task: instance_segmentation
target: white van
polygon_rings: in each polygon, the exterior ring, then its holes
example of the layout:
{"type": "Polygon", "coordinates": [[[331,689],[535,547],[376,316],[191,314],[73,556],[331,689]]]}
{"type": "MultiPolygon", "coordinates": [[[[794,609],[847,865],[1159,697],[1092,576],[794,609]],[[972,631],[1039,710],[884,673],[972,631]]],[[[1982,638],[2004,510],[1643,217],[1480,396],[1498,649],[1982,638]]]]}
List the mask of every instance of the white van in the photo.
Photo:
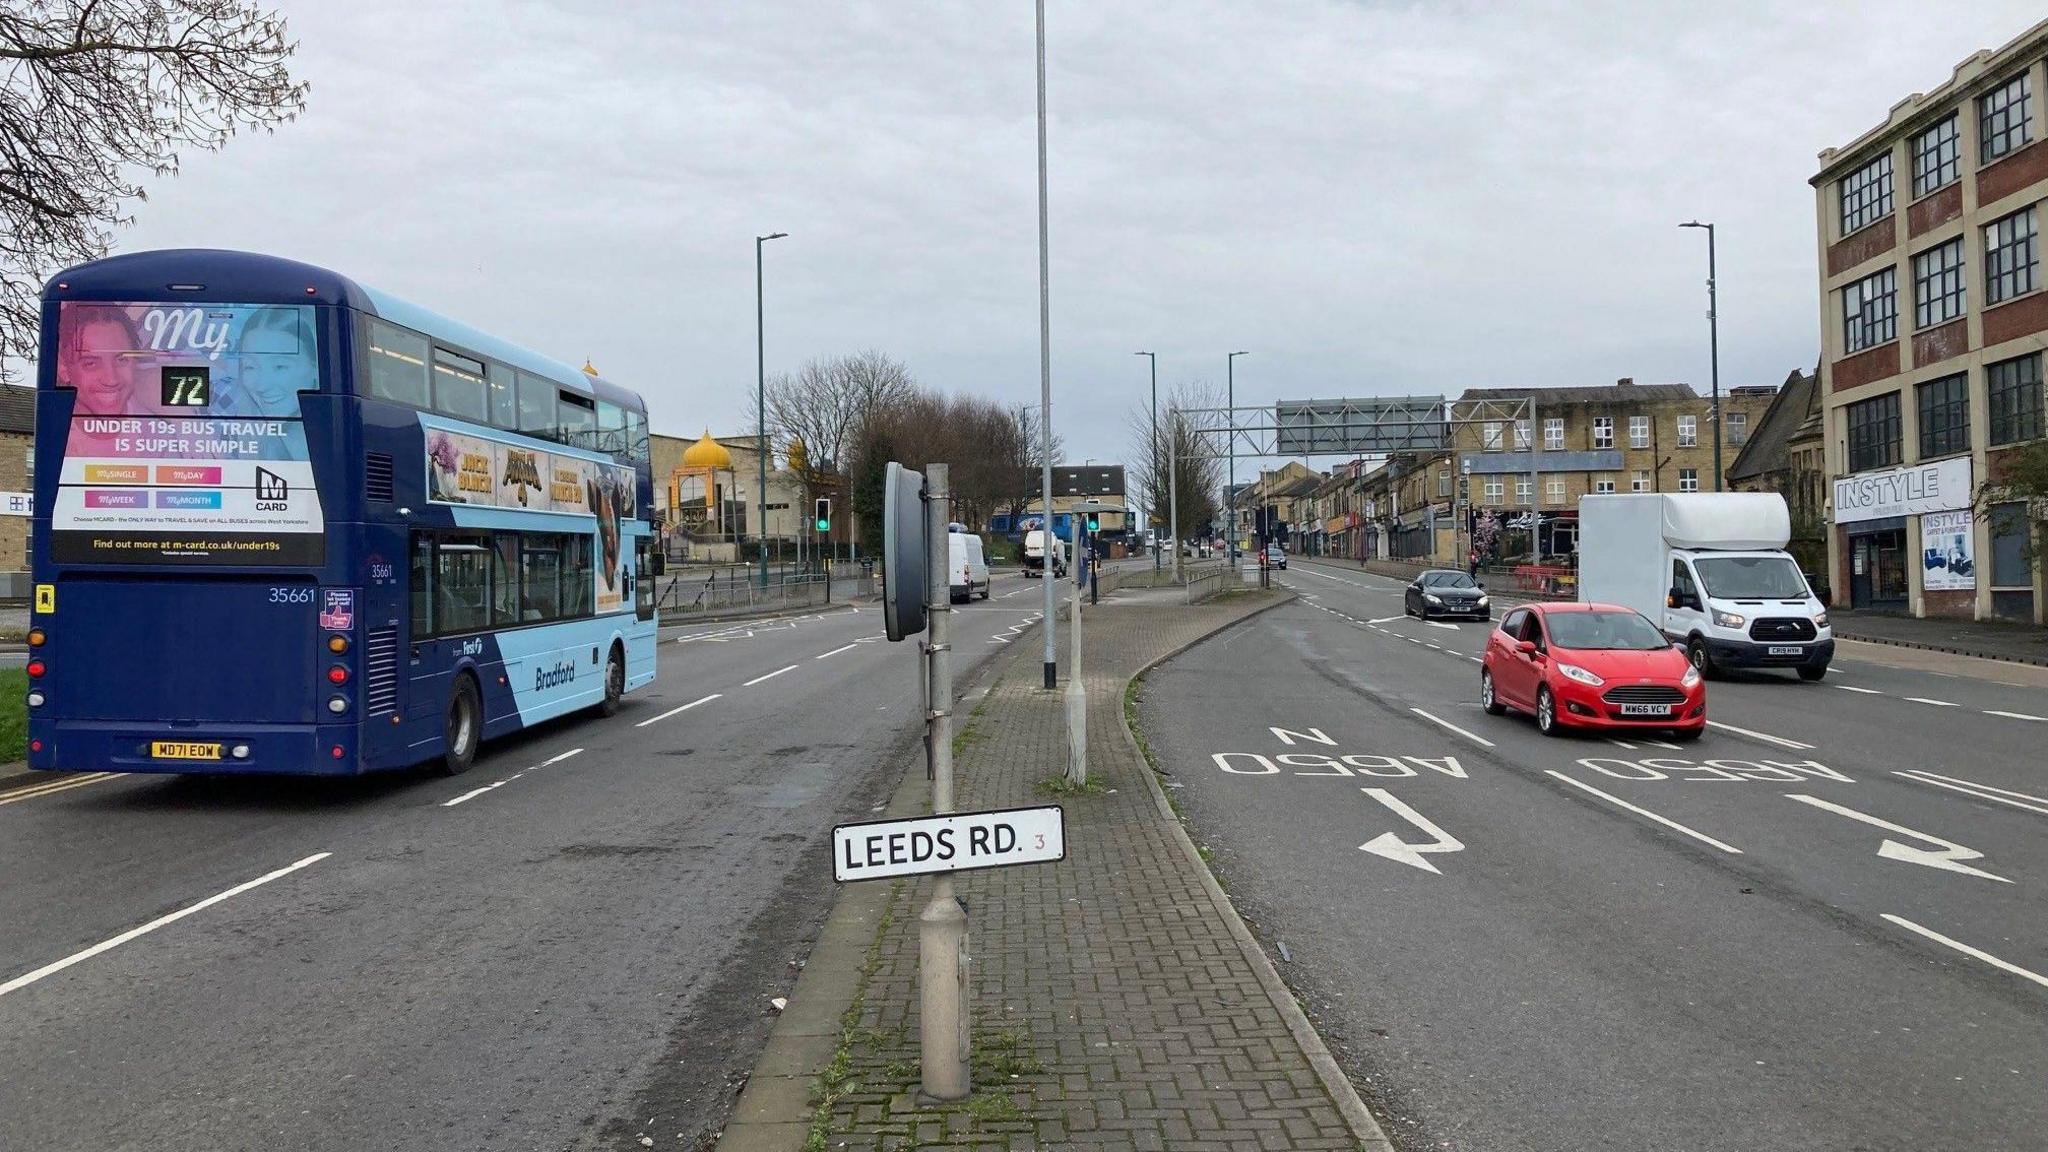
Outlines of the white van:
{"type": "Polygon", "coordinates": [[[973,598],[978,588],[980,597],[986,601],[990,595],[989,574],[984,555],[983,542],[979,535],[963,531],[952,531],[948,533],[949,549],[948,570],[951,602],[962,603],[973,598]]]}
{"type": "MultiPolygon", "coordinates": [[[[1047,532],[1035,529],[1025,533],[1023,554],[1024,574],[1027,578],[1045,576],[1046,562],[1047,532]]],[[[1052,556],[1052,574],[1061,579],[1067,575],[1067,555],[1065,542],[1055,536],[1051,538],[1052,556]]]]}
{"type": "Polygon", "coordinates": [[[1657,624],[1705,676],[1729,667],[1794,669],[1802,680],[1822,680],[1836,650],[1827,613],[1785,547],[1790,535],[1789,513],[1783,498],[1775,493],[1591,494],[1579,502],[1579,600],[1631,607],[1657,624]]]}

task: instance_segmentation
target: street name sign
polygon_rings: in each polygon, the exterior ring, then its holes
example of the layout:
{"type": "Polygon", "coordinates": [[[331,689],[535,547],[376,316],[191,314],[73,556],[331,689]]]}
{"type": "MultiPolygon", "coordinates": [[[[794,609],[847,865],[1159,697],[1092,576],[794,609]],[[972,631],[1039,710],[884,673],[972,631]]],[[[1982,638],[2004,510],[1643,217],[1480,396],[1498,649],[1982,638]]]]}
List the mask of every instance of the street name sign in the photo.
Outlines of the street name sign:
{"type": "Polygon", "coordinates": [[[1053,806],[959,813],[907,819],[859,822],[835,826],[833,834],[834,879],[840,882],[868,880],[1059,861],[1065,858],[1064,809],[1053,806]]]}

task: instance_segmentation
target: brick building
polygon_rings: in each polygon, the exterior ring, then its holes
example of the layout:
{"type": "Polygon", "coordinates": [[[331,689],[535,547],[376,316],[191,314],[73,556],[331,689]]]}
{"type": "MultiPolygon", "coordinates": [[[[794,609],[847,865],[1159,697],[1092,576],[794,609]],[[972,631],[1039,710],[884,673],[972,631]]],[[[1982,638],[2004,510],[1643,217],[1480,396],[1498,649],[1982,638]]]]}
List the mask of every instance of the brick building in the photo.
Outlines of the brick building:
{"type": "Polygon", "coordinates": [[[21,572],[27,569],[27,543],[30,521],[26,499],[16,499],[32,494],[35,417],[35,391],[29,388],[0,385],[0,572],[21,572]]]}
{"type": "Polygon", "coordinates": [[[1843,147],[1824,150],[1814,178],[1820,265],[1822,440],[1830,486],[1828,552],[1835,603],[1955,618],[2043,619],[2043,566],[2028,542],[2029,514],[2023,502],[1997,500],[2003,462],[2015,448],[2044,434],[2043,351],[2048,345],[2048,308],[2037,237],[2048,194],[2048,145],[2041,142],[2048,20],[1997,50],[1980,50],[1956,66],[1947,82],[1895,104],[1884,122],[1843,147]]]}
{"type": "Polygon", "coordinates": [[[1826,533],[1826,473],[1823,455],[1823,413],[1817,373],[1792,372],[1756,424],[1748,441],[1727,468],[1727,486],[1733,491],[1776,492],[1786,499],[1791,522],[1789,550],[1818,589],[1826,596],[1828,581],[1826,533]]]}

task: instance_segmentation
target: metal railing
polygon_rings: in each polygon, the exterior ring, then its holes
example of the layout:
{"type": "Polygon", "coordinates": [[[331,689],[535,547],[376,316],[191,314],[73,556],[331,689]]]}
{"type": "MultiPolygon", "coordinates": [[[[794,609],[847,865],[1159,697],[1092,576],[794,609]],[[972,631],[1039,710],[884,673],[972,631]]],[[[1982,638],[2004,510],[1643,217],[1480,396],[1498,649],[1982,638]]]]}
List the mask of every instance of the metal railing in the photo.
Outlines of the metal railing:
{"type": "Polygon", "coordinates": [[[759,581],[758,573],[747,573],[737,568],[706,573],[674,572],[659,581],[656,607],[666,618],[724,610],[745,611],[774,608],[803,608],[830,603],[831,588],[829,578],[817,573],[772,573],[765,587],[759,581]]]}

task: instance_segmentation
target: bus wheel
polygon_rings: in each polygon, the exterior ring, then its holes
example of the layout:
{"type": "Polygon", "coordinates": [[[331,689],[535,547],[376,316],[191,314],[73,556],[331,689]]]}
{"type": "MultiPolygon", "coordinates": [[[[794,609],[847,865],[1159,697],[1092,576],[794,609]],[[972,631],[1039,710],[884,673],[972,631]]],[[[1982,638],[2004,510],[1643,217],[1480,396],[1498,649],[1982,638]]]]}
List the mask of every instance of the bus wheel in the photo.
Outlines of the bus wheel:
{"type": "Polygon", "coordinates": [[[444,722],[445,749],[442,764],[443,773],[452,777],[466,772],[474,763],[480,736],[480,704],[476,682],[466,674],[457,677],[444,722]]]}
{"type": "Polygon", "coordinates": [[[619,646],[615,644],[612,648],[607,663],[603,700],[600,709],[602,715],[608,717],[615,715],[619,708],[625,687],[625,670],[623,657],[619,646]]]}

